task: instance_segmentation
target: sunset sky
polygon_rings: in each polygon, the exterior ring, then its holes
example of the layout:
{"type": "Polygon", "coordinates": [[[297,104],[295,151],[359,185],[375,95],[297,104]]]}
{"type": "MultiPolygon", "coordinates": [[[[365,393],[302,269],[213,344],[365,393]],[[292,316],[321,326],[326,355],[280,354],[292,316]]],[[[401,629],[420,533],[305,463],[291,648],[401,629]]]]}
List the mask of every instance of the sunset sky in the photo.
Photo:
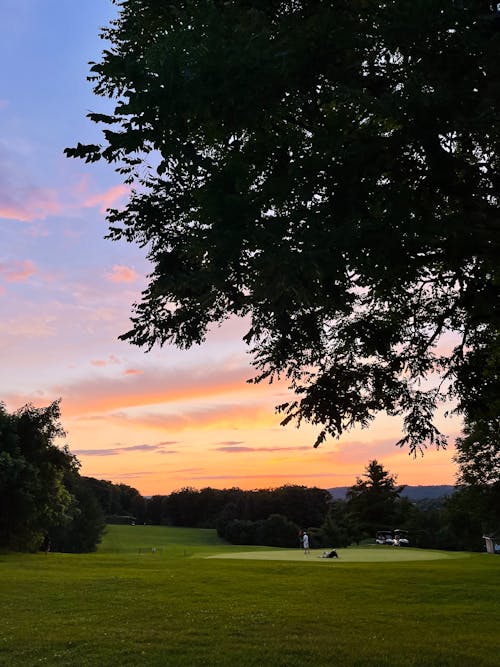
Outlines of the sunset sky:
{"type": "MultiPolygon", "coordinates": [[[[352,431],[340,440],[329,440],[314,451],[315,428],[280,427],[273,407],[287,396],[287,385],[255,386],[245,382],[253,375],[249,357],[241,338],[248,323],[233,320],[214,332],[204,346],[184,352],[168,347],[147,353],[116,339],[128,329],[132,302],[139,299],[148,271],[143,249],[106,240],[105,207],[125,203],[128,191],[109,165],[89,165],[64,157],[64,147],[100,140],[99,129],[84,117],[88,111],[105,111],[110,103],[95,97],[87,80],[88,61],[98,60],[104,44],[97,35],[117,9],[109,0],[0,0],[1,63],[0,110],[0,347],[1,353],[0,398],[11,412],[29,401],[40,407],[59,397],[70,450],[81,460],[82,474],[128,484],[145,494],[166,493],[184,486],[260,488],[290,483],[327,487],[351,485],[373,457],[378,459],[405,484],[445,484],[454,482],[453,448],[438,452],[432,450],[416,460],[393,445],[401,436],[399,419],[378,418],[369,429],[352,431]]],[[[458,418],[438,421],[452,442],[461,429],[458,418]]]]}

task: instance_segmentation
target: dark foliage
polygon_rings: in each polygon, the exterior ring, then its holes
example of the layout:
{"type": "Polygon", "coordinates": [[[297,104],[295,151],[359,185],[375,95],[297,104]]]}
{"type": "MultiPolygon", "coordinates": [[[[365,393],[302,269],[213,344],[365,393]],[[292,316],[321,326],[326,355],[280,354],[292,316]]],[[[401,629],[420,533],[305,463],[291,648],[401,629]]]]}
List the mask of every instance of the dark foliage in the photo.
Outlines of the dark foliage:
{"type": "Polygon", "coordinates": [[[295,547],[299,545],[298,536],[299,532],[299,528],[296,524],[280,514],[272,514],[268,518],[255,521],[236,519],[231,519],[227,523],[220,521],[218,525],[218,534],[225,539],[233,544],[252,545],[260,545],[280,547],[295,547]]]}
{"type": "Polygon", "coordinates": [[[109,481],[92,478],[86,478],[86,482],[91,488],[108,520],[112,517],[122,516],[131,517],[136,523],[144,523],[146,514],[146,501],[138,491],[134,488],[124,484],[115,484],[109,481]]]}
{"type": "Polygon", "coordinates": [[[90,162],[102,159],[112,163],[135,188],[124,211],[109,211],[110,239],[127,240],[146,248],[153,268],[149,284],[135,310],[132,329],[121,337],[139,346],[172,343],[184,348],[203,341],[211,325],[233,315],[250,317],[251,325],[244,339],[252,346],[258,381],[285,375],[297,398],[280,406],[284,422],[305,420],[321,427],[316,444],[355,425],[367,425],[379,411],[403,416],[406,434],[400,442],[412,450],[445,442],[432,421],[439,402],[454,399],[471,421],[499,416],[499,300],[500,79],[498,75],[500,31],[486,0],[339,0],[335,2],[256,0],[158,2],[154,0],[119,0],[119,17],[103,34],[111,43],[91,72],[97,94],[117,100],[112,114],[88,114],[104,128],[104,145],[78,146],[65,152],[90,162]],[[421,382],[437,375],[443,382],[421,382]]]}
{"type": "Polygon", "coordinates": [[[354,543],[359,541],[364,536],[359,522],[359,518],[349,510],[346,501],[338,500],[332,503],[324,523],[321,528],[322,542],[322,546],[347,547],[354,543]]]}
{"type": "Polygon", "coordinates": [[[287,485],[274,489],[266,489],[246,491],[236,488],[219,490],[206,487],[200,491],[192,488],[185,488],[165,496],[153,496],[147,503],[147,522],[180,526],[207,527],[219,527],[222,522],[234,519],[253,522],[261,520],[267,520],[270,515],[276,514],[281,515],[299,526],[321,526],[326,516],[331,499],[328,491],[314,487],[308,487],[296,485],[287,485]]]}
{"type": "Polygon", "coordinates": [[[397,485],[394,477],[377,461],[373,459],[365,469],[364,479],[358,478],[357,483],[348,490],[347,495],[346,509],[365,536],[374,536],[376,531],[392,527],[397,527],[403,524],[412,504],[407,499],[401,498],[401,494],[405,487],[397,485]]]}
{"type": "Polygon", "coordinates": [[[466,424],[462,437],[457,439],[455,461],[459,467],[459,481],[466,486],[477,486],[488,487],[489,485],[500,484],[500,416],[486,420],[481,420],[466,424]]]}
{"type": "Polygon", "coordinates": [[[54,443],[55,439],[64,435],[59,419],[60,415],[59,402],[54,402],[45,408],[36,408],[29,404],[10,415],[0,403],[0,547],[22,551],[34,551],[39,547],[43,539],[52,528],[70,521],[77,503],[75,498],[65,485],[65,476],[77,474],[78,462],[66,447],[60,448],[54,443]]]}
{"type": "Polygon", "coordinates": [[[71,519],[65,524],[53,527],[49,532],[51,547],[53,551],[76,553],[83,553],[95,551],[100,541],[106,526],[104,513],[94,493],[92,486],[89,482],[89,478],[82,477],[75,472],[65,475],[64,484],[74,498],[74,506],[71,513],[71,519]]]}
{"type": "Polygon", "coordinates": [[[86,552],[95,550],[105,527],[103,511],[94,493],[93,481],[79,475],[79,462],[70,452],[67,446],[59,447],[55,444],[56,439],[65,435],[60,423],[60,406],[58,400],[45,408],[37,408],[28,404],[10,415],[0,403],[0,547],[20,551],[35,551],[40,548],[69,552],[86,552]]]}

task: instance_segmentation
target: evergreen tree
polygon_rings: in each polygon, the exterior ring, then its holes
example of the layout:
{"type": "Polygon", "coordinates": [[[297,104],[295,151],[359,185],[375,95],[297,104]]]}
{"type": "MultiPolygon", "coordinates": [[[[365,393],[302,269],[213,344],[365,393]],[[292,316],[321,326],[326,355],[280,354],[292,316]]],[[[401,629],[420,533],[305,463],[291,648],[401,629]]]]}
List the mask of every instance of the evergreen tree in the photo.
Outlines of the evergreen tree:
{"type": "Polygon", "coordinates": [[[346,496],[347,500],[346,505],[347,509],[355,518],[366,535],[374,536],[377,530],[394,528],[404,520],[411,505],[408,500],[400,497],[405,485],[398,486],[394,477],[376,460],[371,460],[365,470],[364,479],[358,477],[356,483],[347,492],[346,496]]]}

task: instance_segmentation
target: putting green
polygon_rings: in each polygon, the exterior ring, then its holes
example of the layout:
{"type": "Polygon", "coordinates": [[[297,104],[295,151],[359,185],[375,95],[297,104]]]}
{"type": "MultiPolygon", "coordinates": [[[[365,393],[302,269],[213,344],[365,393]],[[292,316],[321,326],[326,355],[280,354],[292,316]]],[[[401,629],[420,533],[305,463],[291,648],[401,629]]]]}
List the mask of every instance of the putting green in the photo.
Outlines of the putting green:
{"type": "Polygon", "coordinates": [[[257,550],[253,551],[220,553],[208,556],[208,558],[267,560],[297,561],[323,563],[354,562],[394,562],[447,559],[453,559],[470,557],[470,554],[463,552],[452,552],[396,547],[357,547],[342,549],[336,549],[340,559],[332,559],[320,558],[324,550],[311,550],[310,554],[306,555],[299,549],[257,550]]]}

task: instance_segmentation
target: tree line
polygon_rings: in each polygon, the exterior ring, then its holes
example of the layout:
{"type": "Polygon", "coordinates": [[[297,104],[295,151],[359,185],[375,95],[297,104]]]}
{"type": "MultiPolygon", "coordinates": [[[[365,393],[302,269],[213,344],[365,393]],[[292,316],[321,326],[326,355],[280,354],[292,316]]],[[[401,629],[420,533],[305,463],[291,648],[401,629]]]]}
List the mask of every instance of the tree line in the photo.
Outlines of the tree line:
{"type": "Polygon", "coordinates": [[[288,485],[275,489],[244,491],[237,488],[220,490],[209,488],[201,489],[185,488],[167,495],[156,495],[146,500],[145,521],[152,524],[216,528],[220,536],[233,544],[255,544],[285,547],[299,546],[298,536],[301,530],[308,529],[312,548],[327,547],[342,547],[373,540],[377,531],[401,529],[409,532],[411,546],[437,549],[482,551],[484,547],[483,535],[498,530],[500,523],[500,481],[486,484],[461,482],[449,496],[415,502],[401,495],[406,486],[397,484],[396,479],[377,459],[369,462],[363,474],[347,492],[345,500],[334,500],[327,490],[312,487],[288,485]]]}
{"type": "Polygon", "coordinates": [[[483,550],[483,534],[497,532],[500,526],[500,460],[498,456],[498,422],[479,423],[466,429],[457,442],[456,460],[459,466],[459,483],[452,494],[444,498],[414,502],[402,496],[404,485],[398,485],[395,477],[376,460],[370,461],[364,472],[348,490],[345,500],[334,500],[325,488],[287,485],[272,489],[244,490],[237,488],[222,489],[185,487],[166,495],[143,496],[133,487],[79,475],[80,464],[67,446],[57,447],[55,439],[65,435],[60,423],[60,408],[58,400],[45,408],[36,408],[29,404],[10,414],[0,403],[0,548],[22,551],[35,551],[43,546],[59,551],[86,552],[95,550],[108,523],[132,523],[209,528],[215,528],[220,536],[231,543],[290,547],[297,546],[300,530],[308,529],[312,547],[341,547],[373,539],[377,530],[408,529],[412,546],[456,550],[483,550]]]}

